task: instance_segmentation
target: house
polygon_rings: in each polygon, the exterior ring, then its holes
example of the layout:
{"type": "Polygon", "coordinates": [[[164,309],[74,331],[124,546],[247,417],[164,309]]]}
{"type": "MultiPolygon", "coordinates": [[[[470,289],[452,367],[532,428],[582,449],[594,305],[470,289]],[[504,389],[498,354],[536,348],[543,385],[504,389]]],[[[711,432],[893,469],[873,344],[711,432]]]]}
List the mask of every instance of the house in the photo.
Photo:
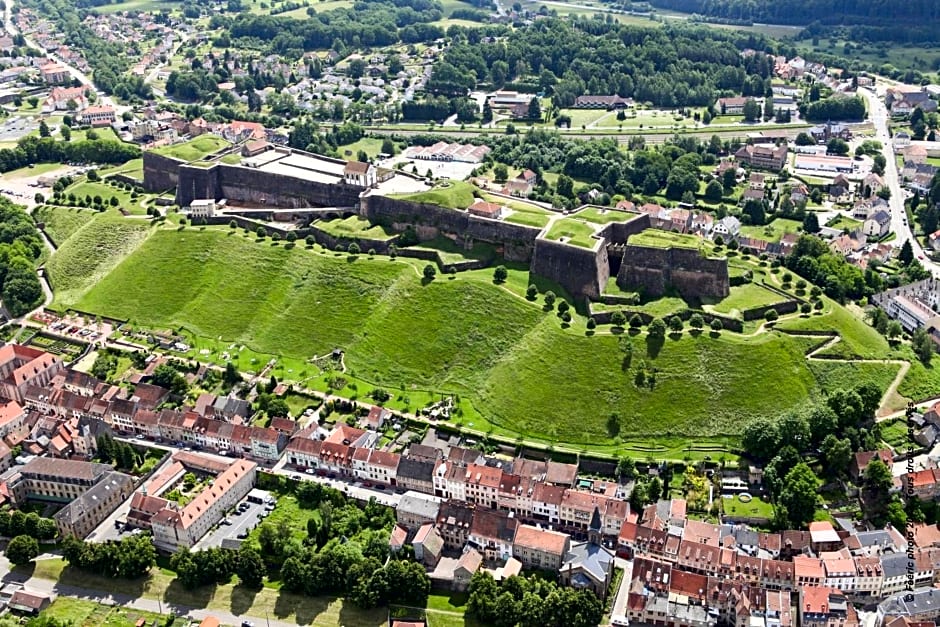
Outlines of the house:
{"type": "Polygon", "coordinates": [[[385,423],[391,416],[391,412],[385,408],[377,406],[372,406],[368,415],[362,420],[361,425],[364,429],[375,431],[380,431],[384,427],[385,423]]]}
{"type": "Polygon", "coordinates": [[[481,199],[476,199],[467,209],[468,213],[475,216],[491,219],[500,219],[504,214],[504,209],[501,204],[488,202],[481,199]]]}
{"type": "Polygon", "coordinates": [[[505,560],[512,556],[513,542],[519,522],[510,512],[483,507],[479,507],[475,509],[468,536],[468,543],[482,553],[486,560],[505,560]]]}
{"type": "Polygon", "coordinates": [[[855,162],[850,158],[846,157],[799,154],[795,156],[794,165],[794,169],[801,170],[836,173],[852,173],[855,169],[855,162]]]}
{"type": "Polygon", "coordinates": [[[888,449],[882,449],[875,451],[856,452],[849,470],[851,476],[855,479],[862,477],[868,465],[875,459],[879,459],[886,464],[890,468],[893,462],[893,453],[888,449]]]}
{"type": "Polygon", "coordinates": [[[81,111],[77,117],[80,123],[96,127],[101,127],[108,126],[116,121],[116,115],[113,107],[107,106],[90,106],[81,111]]]}
{"type": "Polygon", "coordinates": [[[0,349],[0,398],[4,398],[22,403],[24,399],[23,394],[29,386],[44,387],[48,385],[53,377],[63,370],[64,366],[61,358],[33,347],[16,344],[5,344],[0,349]]]}
{"type": "Polygon", "coordinates": [[[583,95],[576,98],[573,108],[588,108],[613,110],[616,109],[624,109],[632,105],[632,100],[628,98],[624,98],[617,95],[611,95],[607,96],[599,95],[583,95]]]}
{"type": "Polygon", "coordinates": [[[478,571],[482,564],[483,560],[482,555],[476,550],[470,547],[460,558],[454,570],[453,579],[453,585],[456,591],[462,591],[466,590],[473,575],[478,571]]]}
{"type": "Polygon", "coordinates": [[[67,87],[54,87],[51,91],[49,96],[46,100],[43,107],[43,112],[63,111],[72,110],[81,111],[87,106],[88,102],[85,93],[85,89],[81,87],[65,88],[67,87]]]}
{"type": "Polygon", "coordinates": [[[15,612],[32,616],[37,615],[51,604],[52,600],[50,596],[42,593],[29,591],[21,589],[14,592],[7,605],[9,609],[15,612]]]}
{"type": "Polygon", "coordinates": [[[864,221],[863,231],[868,237],[881,238],[887,235],[890,230],[891,217],[889,213],[883,210],[879,210],[864,221]]]}
{"type": "MultiPolygon", "coordinates": [[[[416,529],[427,523],[433,523],[437,521],[442,499],[428,494],[423,494],[413,491],[407,491],[401,498],[399,504],[396,508],[396,519],[399,524],[410,530],[416,529]]],[[[406,461],[405,457],[402,462],[406,461]]]]}
{"type": "Polygon", "coordinates": [[[809,529],[812,549],[818,553],[822,551],[835,551],[840,549],[843,545],[842,541],[830,522],[826,521],[814,521],[809,524],[809,529]]]}
{"type": "Polygon", "coordinates": [[[557,571],[561,568],[563,560],[568,551],[570,544],[570,535],[529,525],[520,525],[516,531],[512,552],[514,557],[522,562],[524,568],[543,570],[557,571]]]}
{"type": "Polygon", "coordinates": [[[802,586],[800,589],[798,610],[800,627],[858,627],[858,618],[853,606],[842,591],[829,587],[802,586]]]}
{"type": "Polygon", "coordinates": [[[712,238],[719,236],[726,240],[736,238],[740,232],[740,222],[735,216],[727,216],[715,223],[712,229],[712,238]]]}
{"type": "Polygon", "coordinates": [[[420,527],[412,541],[412,545],[414,549],[415,559],[426,566],[433,568],[439,562],[443,548],[443,539],[433,523],[426,523],[420,527]]]}
{"type": "Polygon", "coordinates": [[[377,171],[374,165],[357,161],[348,161],[344,168],[344,179],[345,183],[362,187],[372,187],[376,185],[377,181],[377,171]]]}
{"type": "Polygon", "coordinates": [[[743,114],[745,104],[748,102],[749,98],[741,97],[727,97],[723,98],[719,98],[716,103],[715,110],[719,112],[720,115],[739,115],[743,114]]]}
{"type": "Polygon", "coordinates": [[[216,203],[214,199],[195,199],[192,200],[188,209],[187,213],[191,219],[196,218],[210,218],[215,215],[216,203]]]}
{"type": "Polygon", "coordinates": [[[266,151],[272,147],[270,143],[263,139],[247,142],[241,149],[241,155],[244,157],[253,157],[266,151]]]}
{"type": "Polygon", "coordinates": [[[740,148],[735,154],[735,158],[741,162],[757,168],[762,168],[777,171],[781,170],[787,162],[788,152],[788,148],[785,143],[779,146],[767,145],[754,145],[748,144],[740,148]]]}
{"type": "Polygon", "coordinates": [[[41,67],[40,71],[42,78],[47,85],[60,85],[69,82],[71,78],[69,71],[62,66],[54,63],[49,63],[41,67]]]}
{"type": "Polygon", "coordinates": [[[533,185],[518,179],[514,179],[509,181],[508,181],[500,191],[501,194],[519,197],[526,197],[533,192],[533,185]]]}

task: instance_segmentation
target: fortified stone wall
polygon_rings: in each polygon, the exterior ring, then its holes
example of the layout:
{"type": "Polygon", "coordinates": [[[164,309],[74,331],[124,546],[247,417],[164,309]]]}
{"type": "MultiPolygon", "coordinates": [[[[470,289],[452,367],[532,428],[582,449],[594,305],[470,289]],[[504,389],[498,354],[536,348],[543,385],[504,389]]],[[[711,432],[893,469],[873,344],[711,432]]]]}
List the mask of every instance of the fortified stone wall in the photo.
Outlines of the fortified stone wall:
{"type": "Polygon", "coordinates": [[[609,278],[609,265],[606,246],[601,245],[597,251],[544,239],[537,239],[535,243],[535,251],[532,261],[531,269],[532,273],[558,283],[574,297],[586,296],[593,299],[598,299],[609,278]]]}
{"type": "Polygon", "coordinates": [[[681,248],[658,248],[632,245],[628,243],[624,248],[622,262],[617,278],[617,285],[624,289],[639,289],[647,296],[663,296],[671,286],[675,288],[686,300],[700,300],[704,298],[713,298],[720,299],[728,296],[730,288],[727,259],[706,258],[697,250],[681,248]]]}
{"type": "Polygon", "coordinates": [[[639,214],[628,222],[622,223],[611,223],[604,227],[600,233],[601,236],[606,239],[608,244],[622,244],[626,243],[630,236],[638,233],[644,230],[651,228],[650,218],[648,214],[639,214]]]}
{"type": "Polygon", "coordinates": [[[358,205],[360,195],[364,188],[344,183],[325,183],[309,181],[289,176],[231,164],[218,164],[218,183],[222,197],[236,201],[281,208],[297,208],[314,206],[331,207],[353,207],[358,205]]]}
{"type": "Polygon", "coordinates": [[[148,193],[161,193],[177,187],[179,170],[180,166],[185,165],[184,161],[150,152],[146,150],[143,154],[143,171],[144,175],[143,186],[148,193]]]}

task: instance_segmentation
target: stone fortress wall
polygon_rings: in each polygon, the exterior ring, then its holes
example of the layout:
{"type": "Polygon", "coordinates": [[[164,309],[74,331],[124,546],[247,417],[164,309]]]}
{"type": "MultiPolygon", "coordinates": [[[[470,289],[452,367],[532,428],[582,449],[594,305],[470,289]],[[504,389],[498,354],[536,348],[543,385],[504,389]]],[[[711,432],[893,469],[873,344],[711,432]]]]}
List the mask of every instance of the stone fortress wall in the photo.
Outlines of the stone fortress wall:
{"type": "Polygon", "coordinates": [[[645,295],[658,296],[673,288],[689,300],[727,297],[730,285],[726,259],[707,258],[698,250],[675,248],[664,249],[630,245],[629,237],[651,227],[649,216],[625,214],[626,221],[610,223],[598,232],[598,243],[591,249],[550,240],[540,236],[543,229],[473,216],[468,213],[431,204],[383,196],[355,185],[317,182],[243,166],[218,163],[204,168],[150,152],[144,152],[144,188],[151,192],[164,192],[176,186],[176,202],[181,208],[200,198],[225,199],[258,207],[270,208],[334,207],[352,209],[371,222],[384,225],[400,232],[413,227],[421,240],[429,240],[441,235],[448,236],[469,249],[477,241],[493,244],[506,260],[529,263],[532,273],[555,282],[577,299],[600,299],[611,276],[615,276],[618,286],[628,289],[640,289],[645,295]]]}

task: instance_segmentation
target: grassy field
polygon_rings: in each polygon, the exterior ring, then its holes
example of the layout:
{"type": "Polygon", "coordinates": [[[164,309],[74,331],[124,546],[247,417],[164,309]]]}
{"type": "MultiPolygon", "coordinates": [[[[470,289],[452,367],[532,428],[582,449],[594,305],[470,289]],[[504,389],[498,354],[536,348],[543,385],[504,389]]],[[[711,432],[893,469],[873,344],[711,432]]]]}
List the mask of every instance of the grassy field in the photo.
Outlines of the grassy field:
{"type": "MultiPolygon", "coordinates": [[[[163,328],[183,328],[214,349],[236,342],[248,347],[253,361],[264,364],[265,355],[278,357],[278,378],[295,378],[306,370],[310,387],[325,390],[324,377],[304,360],[339,347],[346,351],[347,374],[359,387],[343,394],[365,395],[373,384],[395,391],[394,406],[415,408],[447,391],[462,395],[460,424],[483,432],[589,446],[614,452],[657,440],[656,451],[680,451],[689,444],[681,437],[732,438],[752,416],[781,413],[820,393],[820,383],[851,379],[861,372],[887,385],[897,365],[808,362],[804,353],[819,340],[793,337],[775,331],[746,337],[730,333],[656,341],[601,332],[586,338],[584,319],[577,315],[569,329],[563,329],[557,317],[521,297],[532,278],[526,269],[511,268],[509,280],[502,286],[493,285],[491,268],[423,282],[420,276],[423,260],[360,257],[352,261],[344,254],[286,248],[223,229],[157,231],[110,273],[70,303],[83,310],[134,320],[136,325],[163,328]],[[623,416],[619,439],[610,438],[605,427],[608,416],[615,412],[623,416]],[[637,385],[637,373],[654,373],[655,384],[637,385]]],[[[846,346],[867,356],[888,353],[884,339],[845,310],[830,303],[826,315],[785,321],[799,327],[841,329],[847,334],[846,346]]],[[[684,309],[682,299],[659,299],[643,307],[684,309]]]]}
{"type": "Polygon", "coordinates": [[[44,224],[45,231],[57,245],[63,242],[74,233],[96,217],[97,212],[89,209],[61,207],[44,205],[36,208],[33,213],[35,220],[44,224]]]}
{"type": "Polygon", "coordinates": [[[642,246],[656,248],[690,248],[697,249],[702,247],[702,240],[695,236],[669,232],[652,229],[648,229],[639,233],[633,235],[628,239],[628,243],[632,245],[642,246]]]}
{"type": "Polygon", "coordinates": [[[747,283],[743,285],[732,287],[728,297],[711,307],[715,312],[728,314],[739,314],[744,311],[778,303],[784,300],[782,296],[754,283],[747,283]]]}
{"type": "Polygon", "coordinates": [[[613,222],[623,222],[635,218],[637,214],[632,214],[621,211],[610,209],[600,209],[593,207],[589,207],[575,214],[577,218],[591,222],[601,224],[607,224],[613,222]]]}
{"type": "Polygon", "coordinates": [[[133,627],[139,619],[145,619],[149,625],[155,621],[162,624],[161,615],[145,611],[101,604],[96,602],[63,596],[59,596],[42,614],[47,617],[51,617],[75,627],[133,627]]]}
{"type": "Polygon", "coordinates": [[[123,209],[132,214],[143,215],[146,211],[140,206],[141,198],[131,199],[131,192],[117,188],[102,182],[95,182],[81,181],[72,185],[66,189],[65,193],[70,194],[74,193],[77,198],[84,198],[90,195],[93,199],[99,195],[106,206],[110,207],[111,198],[117,198],[119,203],[118,208],[123,209]]]}
{"type": "Polygon", "coordinates": [[[277,527],[284,522],[291,529],[292,537],[301,542],[307,537],[307,521],[312,518],[319,520],[318,510],[302,508],[296,498],[290,495],[279,495],[275,508],[268,517],[251,532],[249,537],[252,541],[257,542],[262,524],[269,524],[277,527]]]}
{"type": "Polygon", "coordinates": [[[919,448],[919,445],[910,438],[907,422],[904,418],[899,418],[881,423],[881,428],[882,440],[888,444],[894,449],[900,452],[906,453],[909,447],[919,448]]]}
{"type": "Polygon", "coordinates": [[[143,176],[143,158],[131,160],[118,166],[112,166],[100,169],[99,173],[102,177],[109,174],[124,174],[131,177],[142,180],[143,176]]]}
{"type": "Polygon", "coordinates": [[[799,231],[803,225],[799,221],[782,218],[777,218],[768,224],[763,226],[742,226],[740,230],[741,235],[748,237],[763,239],[772,243],[778,243],[785,234],[799,231]]]}
{"type": "Polygon", "coordinates": [[[338,147],[341,157],[348,160],[355,160],[360,150],[364,151],[370,158],[376,158],[381,151],[383,140],[378,138],[363,137],[354,143],[338,147]]]}
{"type": "Polygon", "coordinates": [[[527,211],[518,209],[514,209],[512,213],[505,217],[504,221],[517,224],[536,227],[543,227],[547,225],[550,219],[547,214],[527,211]]]}
{"type": "Polygon", "coordinates": [[[476,188],[468,183],[452,181],[427,191],[408,194],[390,194],[391,197],[399,198],[412,201],[429,203],[455,209],[467,209],[474,201],[474,192],[476,188]]]}
{"type": "Polygon", "coordinates": [[[598,240],[593,237],[595,230],[591,225],[583,221],[565,218],[554,221],[545,237],[548,239],[557,241],[564,239],[565,243],[586,248],[592,248],[597,244],[598,240]]]}
{"type": "Polygon", "coordinates": [[[862,226],[862,222],[844,215],[840,215],[838,218],[827,223],[826,226],[832,228],[842,230],[848,230],[850,231],[862,226]]]}
{"type": "Polygon", "coordinates": [[[100,13],[113,13],[126,11],[131,12],[155,12],[165,10],[163,9],[171,10],[179,7],[182,4],[173,0],[126,0],[126,1],[96,6],[95,10],[100,13]]]}
{"type": "Polygon", "coordinates": [[[212,135],[203,135],[187,142],[158,148],[153,150],[158,154],[173,157],[187,161],[197,161],[225,147],[231,145],[227,141],[219,137],[212,135]]]}
{"type": "Polygon", "coordinates": [[[339,237],[359,237],[380,240],[384,240],[389,238],[395,234],[389,229],[380,225],[371,225],[369,221],[359,216],[350,216],[349,218],[315,222],[316,226],[329,234],[339,237]]]}
{"type": "MultiPolygon", "coordinates": [[[[105,277],[125,256],[136,248],[147,236],[151,228],[149,222],[142,220],[131,220],[109,215],[99,215],[77,230],[59,244],[59,248],[47,262],[47,271],[56,296],[56,304],[68,306],[79,300],[86,290],[105,277]]],[[[142,289],[158,276],[145,273],[138,277],[142,289]]]]}
{"type": "Polygon", "coordinates": [[[772,519],[774,514],[773,508],[772,504],[758,497],[753,497],[751,501],[746,503],[742,502],[736,497],[727,498],[721,497],[721,501],[723,510],[726,515],[745,517],[758,517],[772,519]]]}
{"type": "Polygon", "coordinates": [[[776,327],[781,330],[822,331],[838,329],[842,337],[841,341],[819,354],[845,358],[882,359],[888,354],[889,349],[886,339],[870,326],[844,309],[825,298],[827,309],[823,315],[793,318],[779,322],[776,327]]]}

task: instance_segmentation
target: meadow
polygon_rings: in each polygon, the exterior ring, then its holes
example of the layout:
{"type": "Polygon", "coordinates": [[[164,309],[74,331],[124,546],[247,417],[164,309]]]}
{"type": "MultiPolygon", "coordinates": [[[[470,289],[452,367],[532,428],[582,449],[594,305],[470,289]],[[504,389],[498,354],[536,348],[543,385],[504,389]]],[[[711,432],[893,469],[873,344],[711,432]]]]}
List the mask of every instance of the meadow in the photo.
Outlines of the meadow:
{"type": "Polygon", "coordinates": [[[227,141],[219,137],[211,135],[203,135],[187,142],[153,149],[155,153],[188,161],[197,161],[230,145],[227,141]]]}
{"type": "Polygon", "coordinates": [[[89,209],[63,207],[43,205],[36,208],[33,213],[34,219],[44,224],[44,229],[53,242],[58,245],[64,242],[74,233],[96,217],[96,211],[89,209]]]}
{"type": "MultiPolygon", "coordinates": [[[[679,437],[712,438],[732,437],[754,416],[781,413],[821,394],[821,385],[851,384],[859,371],[885,388],[897,371],[897,364],[855,364],[810,362],[804,354],[820,340],[773,332],[750,335],[702,333],[656,340],[613,334],[607,328],[586,334],[585,319],[577,315],[568,328],[541,301],[527,302],[522,296],[530,278],[526,270],[512,269],[506,285],[493,285],[491,269],[426,280],[420,276],[424,261],[400,258],[357,256],[285,246],[226,229],[163,229],[157,230],[104,277],[58,296],[57,303],[158,328],[184,328],[204,342],[238,342],[261,355],[271,355],[311,374],[310,388],[325,389],[325,378],[304,360],[342,347],[350,379],[360,383],[354,393],[365,394],[370,385],[380,385],[397,393],[392,405],[405,406],[410,395],[412,409],[441,392],[460,394],[463,411],[456,422],[480,432],[599,448],[627,446],[628,442],[665,440],[679,451],[687,442],[671,442],[679,437]],[[607,418],[614,412],[622,418],[619,435],[608,433],[607,418]]],[[[823,330],[837,328],[846,333],[845,347],[864,356],[888,353],[885,340],[843,308],[830,302],[827,314],[785,321],[793,326],[823,330]]],[[[66,242],[75,240],[87,225],[66,242]]]]}

